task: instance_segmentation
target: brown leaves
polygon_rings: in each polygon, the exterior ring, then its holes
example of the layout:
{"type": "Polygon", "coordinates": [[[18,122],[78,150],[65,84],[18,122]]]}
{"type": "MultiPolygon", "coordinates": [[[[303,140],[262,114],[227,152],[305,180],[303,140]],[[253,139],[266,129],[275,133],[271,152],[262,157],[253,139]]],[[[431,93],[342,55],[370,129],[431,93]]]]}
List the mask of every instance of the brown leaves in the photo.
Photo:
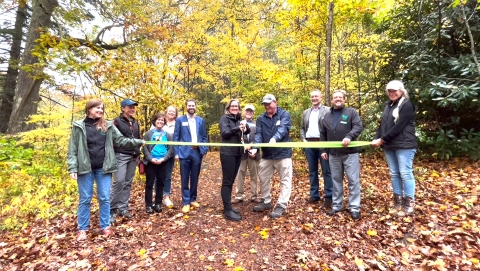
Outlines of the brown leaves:
{"type": "MultiPolygon", "coordinates": [[[[245,202],[233,206],[241,211],[243,220],[239,222],[226,221],[222,215],[220,192],[221,175],[218,154],[210,152],[205,158],[198,191],[201,207],[190,211],[186,217],[181,211],[181,206],[178,167],[174,173],[171,196],[176,206],[151,216],[144,212],[144,183],[135,182],[132,194],[131,210],[135,217],[130,221],[124,221],[115,226],[115,235],[108,239],[100,237],[98,227],[98,210],[92,213],[88,241],[79,244],[75,240],[76,228],[75,217],[69,215],[47,223],[33,221],[16,236],[10,233],[0,235],[0,270],[21,269],[56,270],[62,268],[66,269],[153,270],[160,265],[166,270],[325,270],[362,270],[373,269],[422,270],[470,270],[479,269],[480,250],[479,209],[477,197],[469,194],[457,195],[458,191],[474,191],[479,194],[478,174],[457,163],[455,171],[449,171],[451,165],[416,161],[416,166],[422,168],[423,176],[429,177],[417,183],[416,216],[403,218],[390,213],[392,192],[386,165],[382,158],[362,157],[362,186],[371,191],[362,195],[362,219],[356,222],[351,220],[348,212],[341,212],[330,218],[320,204],[308,205],[304,202],[309,195],[308,171],[305,160],[294,160],[294,169],[293,189],[286,217],[275,221],[269,217],[269,212],[256,213],[251,210],[255,203],[245,202]]],[[[279,176],[275,175],[272,181],[272,203],[276,203],[279,191],[279,176]]],[[[247,177],[245,189],[248,197],[250,181],[247,177]]]]}

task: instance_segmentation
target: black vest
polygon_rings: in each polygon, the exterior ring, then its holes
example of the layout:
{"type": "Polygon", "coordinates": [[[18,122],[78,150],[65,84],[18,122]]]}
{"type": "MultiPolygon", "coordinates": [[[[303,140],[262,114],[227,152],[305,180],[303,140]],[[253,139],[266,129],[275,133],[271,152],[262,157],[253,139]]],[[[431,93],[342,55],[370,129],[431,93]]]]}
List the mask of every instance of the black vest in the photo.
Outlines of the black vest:
{"type": "MultiPolygon", "coordinates": [[[[130,121],[121,114],[120,116],[115,119],[114,120],[114,124],[124,137],[131,138],[141,139],[140,134],[140,129],[139,124],[136,120],[132,118],[132,121],[130,121]]],[[[135,157],[138,157],[140,153],[140,148],[138,147],[132,150],[130,149],[125,149],[114,146],[114,149],[116,153],[121,153],[131,155],[135,157]]]]}

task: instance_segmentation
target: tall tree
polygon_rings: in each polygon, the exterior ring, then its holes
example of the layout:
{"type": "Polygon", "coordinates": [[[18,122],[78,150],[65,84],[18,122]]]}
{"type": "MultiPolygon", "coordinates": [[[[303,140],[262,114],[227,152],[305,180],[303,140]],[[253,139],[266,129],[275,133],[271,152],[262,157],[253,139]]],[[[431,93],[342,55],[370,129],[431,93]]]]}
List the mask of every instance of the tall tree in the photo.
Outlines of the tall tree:
{"type": "Polygon", "coordinates": [[[52,13],[59,3],[55,0],[32,0],[32,13],[31,20],[27,34],[24,52],[21,65],[23,67],[29,65],[31,69],[27,70],[21,69],[19,74],[12,111],[9,122],[8,133],[16,133],[29,130],[33,127],[26,123],[28,117],[37,112],[37,107],[39,99],[39,89],[44,77],[43,74],[43,66],[39,61],[37,56],[32,55],[33,48],[35,47],[37,39],[50,28],[52,13]]]}
{"type": "Polygon", "coordinates": [[[24,36],[23,29],[27,20],[27,6],[25,1],[19,1],[16,13],[14,28],[10,29],[1,29],[0,32],[10,35],[11,39],[11,46],[9,54],[9,62],[7,71],[0,100],[1,101],[0,108],[0,119],[5,120],[0,123],[0,133],[6,133],[8,126],[8,120],[10,119],[17,81],[17,79],[19,72],[19,66],[21,54],[21,47],[22,39],[24,36]]]}

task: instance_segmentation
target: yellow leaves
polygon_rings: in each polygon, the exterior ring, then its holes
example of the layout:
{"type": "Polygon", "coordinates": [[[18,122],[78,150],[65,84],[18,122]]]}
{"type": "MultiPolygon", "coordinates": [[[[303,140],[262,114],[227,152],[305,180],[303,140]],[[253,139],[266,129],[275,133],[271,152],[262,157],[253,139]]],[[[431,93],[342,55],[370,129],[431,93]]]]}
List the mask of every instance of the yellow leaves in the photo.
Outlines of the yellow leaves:
{"type": "Polygon", "coordinates": [[[232,267],[234,264],[234,260],[230,259],[228,259],[223,263],[229,267],[232,267]]]}
{"type": "Polygon", "coordinates": [[[257,252],[258,251],[253,248],[251,248],[248,252],[252,254],[256,254],[257,252]]]}
{"type": "Polygon", "coordinates": [[[359,269],[360,270],[365,270],[367,267],[365,263],[364,263],[362,259],[361,259],[356,256],[355,255],[355,259],[354,261],[357,266],[359,269]]]}
{"type": "Polygon", "coordinates": [[[215,261],[215,256],[211,255],[213,256],[208,256],[207,260],[208,258],[208,261],[212,262],[215,261]]]}
{"type": "Polygon", "coordinates": [[[237,271],[244,271],[245,269],[241,267],[236,267],[232,270],[237,271]]]}
{"type": "Polygon", "coordinates": [[[443,260],[439,258],[435,261],[430,261],[428,262],[428,266],[430,266],[442,271],[447,269],[445,268],[446,264],[443,260]]]}
{"type": "Polygon", "coordinates": [[[262,229],[260,232],[258,232],[262,239],[268,239],[269,235],[269,229],[267,228],[262,229]]]}
{"type": "Polygon", "coordinates": [[[143,249],[140,249],[137,253],[138,256],[142,256],[147,253],[147,250],[146,250],[142,248],[143,249]]]}
{"type": "Polygon", "coordinates": [[[377,231],[375,230],[368,230],[367,233],[369,236],[376,236],[377,235],[377,231]]]}
{"type": "Polygon", "coordinates": [[[249,236],[249,234],[245,233],[243,233],[242,236],[245,237],[249,236]]]}
{"type": "Polygon", "coordinates": [[[204,261],[205,259],[205,257],[202,253],[199,257],[200,261],[204,261]]]}

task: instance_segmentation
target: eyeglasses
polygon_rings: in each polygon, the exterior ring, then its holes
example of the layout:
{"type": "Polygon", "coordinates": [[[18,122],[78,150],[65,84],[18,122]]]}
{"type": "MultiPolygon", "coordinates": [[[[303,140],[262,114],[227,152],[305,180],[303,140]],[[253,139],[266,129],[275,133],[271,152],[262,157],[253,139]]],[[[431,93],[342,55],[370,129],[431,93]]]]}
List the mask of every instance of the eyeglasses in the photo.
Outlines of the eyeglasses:
{"type": "Polygon", "coordinates": [[[240,106],[236,105],[230,105],[231,108],[238,108],[240,106]]]}

